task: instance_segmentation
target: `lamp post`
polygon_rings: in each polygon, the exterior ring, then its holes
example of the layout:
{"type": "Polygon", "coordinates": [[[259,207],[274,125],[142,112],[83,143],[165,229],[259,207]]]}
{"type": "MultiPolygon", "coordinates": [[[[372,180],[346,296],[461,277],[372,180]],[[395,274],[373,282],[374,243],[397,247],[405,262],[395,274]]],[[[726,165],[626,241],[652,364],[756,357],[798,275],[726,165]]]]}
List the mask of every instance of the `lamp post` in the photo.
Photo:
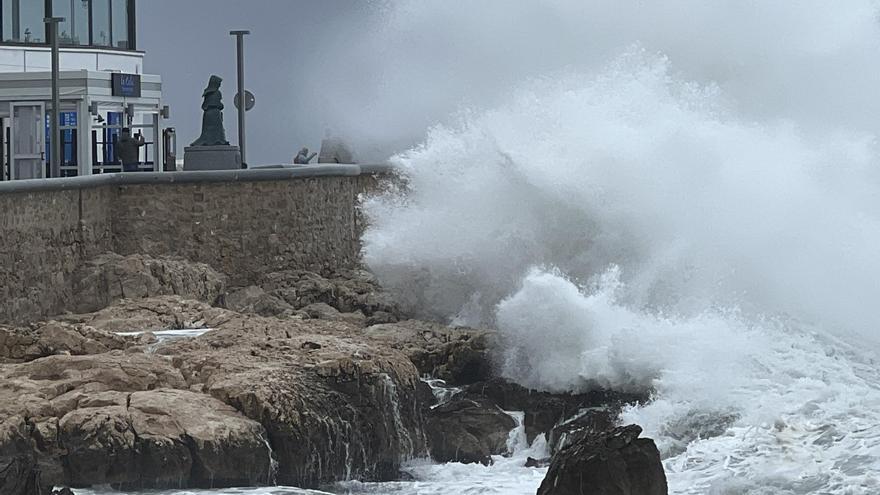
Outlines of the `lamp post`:
{"type": "Polygon", "coordinates": [[[244,60],[244,36],[250,34],[250,30],[234,30],[229,33],[236,37],[237,47],[237,79],[239,104],[238,107],[238,122],[239,144],[242,163],[242,167],[247,167],[246,150],[245,95],[244,60]]]}
{"type": "Polygon", "coordinates": [[[50,140],[51,145],[50,162],[50,177],[60,177],[61,157],[60,128],[60,92],[59,87],[60,67],[58,24],[65,21],[65,18],[59,17],[46,17],[44,21],[51,43],[51,80],[52,106],[50,114],[51,129],[50,140]]]}

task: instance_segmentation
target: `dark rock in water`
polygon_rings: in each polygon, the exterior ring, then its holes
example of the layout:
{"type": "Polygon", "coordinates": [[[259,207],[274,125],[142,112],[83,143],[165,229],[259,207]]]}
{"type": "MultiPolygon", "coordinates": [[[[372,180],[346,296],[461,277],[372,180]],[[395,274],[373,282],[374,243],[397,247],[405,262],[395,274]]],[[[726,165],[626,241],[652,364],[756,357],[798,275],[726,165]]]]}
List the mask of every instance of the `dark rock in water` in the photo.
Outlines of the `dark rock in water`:
{"type": "MultiPolygon", "coordinates": [[[[29,449],[23,446],[19,449],[12,448],[14,444],[7,440],[0,448],[0,493],[7,495],[49,495],[51,489],[42,483],[39,469],[33,456],[25,453],[29,449]]],[[[8,439],[14,442],[23,441],[23,436],[16,439],[8,439]]]]}
{"type": "Polygon", "coordinates": [[[589,437],[594,437],[602,433],[609,431],[614,428],[617,416],[619,411],[608,407],[593,407],[582,410],[575,416],[554,427],[549,434],[548,442],[551,452],[556,452],[589,437]]]}
{"type": "Polygon", "coordinates": [[[510,432],[516,425],[515,420],[488,401],[482,401],[454,399],[429,411],[426,423],[426,430],[431,456],[436,462],[454,462],[491,464],[491,455],[507,454],[507,442],[510,432]]]}
{"type": "Polygon", "coordinates": [[[579,495],[588,493],[592,495],[664,495],[668,494],[666,478],[657,448],[652,439],[638,438],[642,430],[638,425],[629,425],[592,437],[583,437],[554,455],[548,472],[536,495],[579,495]]]}
{"type": "Polygon", "coordinates": [[[524,467],[534,467],[539,468],[547,466],[550,462],[550,458],[541,459],[537,459],[530,457],[528,457],[524,467]]]}
{"type": "Polygon", "coordinates": [[[64,487],[66,488],[57,489],[52,492],[52,495],[75,495],[73,491],[71,489],[64,487]]]}
{"type": "Polygon", "coordinates": [[[642,403],[648,400],[648,394],[633,394],[602,390],[578,394],[556,394],[531,390],[499,378],[495,378],[488,381],[475,383],[467,387],[464,396],[468,398],[488,398],[504,410],[525,412],[524,423],[528,441],[532,442],[539,434],[548,434],[557,424],[577,415],[581,410],[593,408],[607,411],[607,418],[616,418],[623,405],[633,403],[642,403]]]}

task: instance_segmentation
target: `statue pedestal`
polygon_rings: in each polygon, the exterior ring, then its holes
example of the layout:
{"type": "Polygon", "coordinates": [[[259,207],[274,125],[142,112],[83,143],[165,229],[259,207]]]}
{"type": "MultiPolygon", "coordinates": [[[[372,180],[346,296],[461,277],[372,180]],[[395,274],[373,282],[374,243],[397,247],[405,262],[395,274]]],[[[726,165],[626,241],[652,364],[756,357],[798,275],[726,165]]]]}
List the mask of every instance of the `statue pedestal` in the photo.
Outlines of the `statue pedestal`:
{"type": "Polygon", "coordinates": [[[185,148],[184,161],[184,171],[210,170],[237,170],[242,168],[241,154],[238,146],[224,145],[218,145],[214,146],[193,146],[185,148]]]}

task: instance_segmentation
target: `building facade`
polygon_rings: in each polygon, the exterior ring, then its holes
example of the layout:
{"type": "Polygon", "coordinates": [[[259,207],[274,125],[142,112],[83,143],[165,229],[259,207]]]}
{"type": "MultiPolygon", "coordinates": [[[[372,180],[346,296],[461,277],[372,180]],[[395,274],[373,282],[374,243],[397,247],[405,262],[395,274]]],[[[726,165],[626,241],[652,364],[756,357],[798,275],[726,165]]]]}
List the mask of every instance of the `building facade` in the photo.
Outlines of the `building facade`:
{"type": "Polygon", "coordinates": [[[131,127],[133,134],[142,133],[147,144],[141,150],[141,170],[162,170],[165,162],[173,157],[173,134],[162,127],[169,110],[162,104],[162,81],[158,75],[145,74],[143,70],[144,52],[137,50],[137,0],[0,0],[0,149],[2,153],[0,180],[75,176],[122,171],[115,144],[123,127],[131,127]],[[58,28],[60,49],[60,136],[52,136],[49,130],[49,113],[51,109],[51,50],[45,21],[46,17],[64,17],[58,28]],[[49,164],[52,138],[60,139],[62,156],[59,170],[52,170],[49,164]]]}

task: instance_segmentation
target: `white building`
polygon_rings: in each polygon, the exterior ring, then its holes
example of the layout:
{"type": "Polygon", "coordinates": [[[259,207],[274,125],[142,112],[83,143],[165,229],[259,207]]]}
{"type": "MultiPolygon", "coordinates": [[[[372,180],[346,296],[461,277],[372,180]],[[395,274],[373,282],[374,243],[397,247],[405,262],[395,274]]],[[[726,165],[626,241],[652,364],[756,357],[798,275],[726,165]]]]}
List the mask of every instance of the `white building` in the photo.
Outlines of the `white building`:
{"type": "Polygon", "coordinates": [[[144,53],[137,50],[136,0],[0,0],[0,154],[0,180],[82,175],[121,171],[121,165],[116,155],[115,142],[122,127],[130,126],[135,134],[141,131],[147,143],[141,152],[142,170],[162,170],[164,162],[173,156],[173,135],[161,128],[168,111],[162,105],[162,82],[160,76],[143,73],[144,53]],[[48,45],[44,17],[65,17],[59,28],[60,58],[61,130],[62,160],[60,170],[49,170],[49,153],[51,146],[48,112],[51,108],[51,51],[48,45]]]}

